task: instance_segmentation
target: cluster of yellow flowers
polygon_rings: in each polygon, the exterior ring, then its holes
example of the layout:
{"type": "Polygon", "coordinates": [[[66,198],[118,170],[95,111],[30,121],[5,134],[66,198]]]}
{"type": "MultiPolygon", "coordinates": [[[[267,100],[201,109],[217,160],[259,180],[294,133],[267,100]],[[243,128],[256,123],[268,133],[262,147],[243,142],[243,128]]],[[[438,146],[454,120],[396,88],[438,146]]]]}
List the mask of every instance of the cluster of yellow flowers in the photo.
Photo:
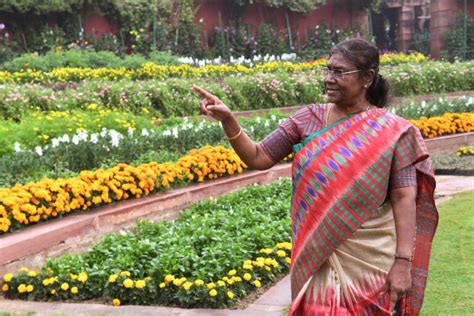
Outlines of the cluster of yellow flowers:
{"type": "Polygon", "coordinates": [[[200,149],[191,150],[186,156],[182,157],[175,163],[167,163],[161,164],[154,162],[134,167],[124,164],[120,164],[107,170],[101,169],[93,171],[82,171],[78,177],[69,179],[44,179],[37,182],[0,189],[0,232],[6,232],[10,230],[13,220],[17,225],[26,225],[57,216],[63,216],[75,210],[86,210],[92,207],[134,197],[140,198],[160,189],[169,189],[171,183],[181,181],[185,183],[194,181],[201,182],[207,179],[212,179],[235,173],[240,173],[247,167],[240,159],[234,151],[221,146],[212,147],[208,145],[200,149]]]}
{"type": "MultiPolygon", "coordinates": [[[[112,305],[119,306],[122,300],[127,298],[118,296],[125,295],[134,289],[144,290],[155,286],[164,291],[168,290],[172,292],[182,290],[187,292],[194,288],[200,288],[206,290],[199,293],[207,293],[208,297],[214,298],[219,295],[219,299],[223,298],[233,300],[236,296],[235,292],[244,281],[250,287],[260,288],[265,280],[264,274],[272,275],[279,266],[279,262],[287,269],[291,263],[291,258],[292,242],[280,242],[273,248],[266,248],[259,250],[267,257],[259,257],[254,260],[245,260],[241,268],[232,269],[224,276],[218,279],[207,283],[201,279],[192,280],[170,274],[166,275],[160,283],[154,284],[153,278],[149,276],[139,279],[133,279],[129,271],[123,271],[109,275],[106,287],[113,292],[109,293],[112,305]]],[[[60,300],[66,297],[73,298],[82,291],[86,290],[88,286],[95,286],[93,281],[89,281],[89,276],[85,271],[78,274],[67,273],[63,275],[54,275],[52,270],[39,273],[24,267],[18,270],[16,277],[13,273],[3,274],[2,292],[12,297],[22,294],[28,294],[37,291],[51,299],[60,300]]],[[[19,297],[27,300],[28,296],[20,296],[19,297]]],[[[38,295],[36,299],[43,299],[38,295]]]]}
{"type": "Polygon", "coordinates": [[[444,135],[451,134],[465,133],[474,131],[474,113],[446,113],[442,116],[434,117],[429,118],[423,117],[417,120],[409,120],[412,124],[419,128],[422,133],[424,137],[431,138],[444,135]]]}
{"type": "MultiPolygon", "coordinates": [[[[69,292],[74,295],[79,293],[79,286],[85,285],[89,278],[87,272],[82,272],[77,275],[70,273],[67,278],[70,281],[66,281],[64,277],[62,282],[59,281],[59,276],[52,276],[43,278],[38,280],[38,278],[42,276],[36,271],[23,267],[18,270],[18,274],[16,277],[20,279],[16,286],[16,290],[19,294],[30,293],[34,291],[39,287],[34,285],[37,284],[42,285],[46,291],[42,291],[51,294],[49,295],[58,296],[58,291],[69,292]]],[[[9,291],[15,291],[11,284],[14,277],[13,273],[8,273],[3,276],[2,292],[6,293],[9,291]]]]}
{"type": "Polygon", "coordinates": [[[461,147],[457,150],[456,155],[456,156],[460,157],[469,156],[474,156],[474,146],[469,146],[467,147],[461,147]]]}
{"type": "MultiPolygon", "coordinates": [[[[274,72],[279,70],[283,70],[289,72],[297,72],[319,68],[326,65],[327,61],[324,57],[318,60],[309,62],[295,63],[279,61],[274,61],[263,63],[250,67],[242,65],[208,65],[201,67],[196,67],[185,64],[177,66],[170,66],[158,65],[154,63],[145,63],[139,69],[115,68],[72,68],[68,67],[60,68],[56,68],[48,72],[39,71],[28,68],[13,73],[6,71],[0,71],[0,83],[13,82],[21,83],[30,82],[40,83],[49,82],[59,82],[78,81],[96,79],[114,80],[129,79],[163,79],[171,77],[192,78],[219,77],[239,73],[243,74],[267,72],[274,72]]],[[[403,53],[398,54],[392,53],[381,56],[381,63],[394,64],[404,62],[418,63],[426,60],[426,57],[419,53],[415,53],[407,55],[403,53]]]]}
{"type": "Polygon", "coordinates": [[[415,52],[410,54],[400,53],[396,53],[390,52],[392,53],[382,54],[380,57],[380,62],[383,64],[389,64],[410,63],[420,63],[430,60],[425,56],[421,53],[415,52]]]}
{"type": "MultiPolygon", "coordinates": [[[[276,259],[269,257],[259,257],[254,260],[245,260],[241,269],[232,269],[224,276],[218,280],[207,283],[200,279],[190,280],[185,277],[179,277],[170,274],[166,275],[158,287],[161,289],[169,288],[176,289],[183,288],[186,292],[195,287],[207,287],[207,292],[210,297],[216,297],[220,291],[224,291],[227,298],[234,299],[235,295],[231,290],[232,286],[236,286],[239,283],[246,281],[256,288],[262,287],[262,281],[251,274],[254,268],[260,268],[270,272],[279,266],[276,259]]],[[[151,280],[151,277],[147,277],[143,280],[131,280],[129,271],[122,271],[119,275],[115,274],[109,275],[108,284],[116,284],[127,289],[135,288],[142,288],[146,286],[145,281],[151,280]],[[119,276],[128,277],[119,284],[117,283],[119,276]]],[[[287,265],[291,264],[291,257],[292,242],[283,242],[276,245],[276,249],[272,248],[264,248],[259,251],[267,255],[275,254],[280,258],[284,258],[287,265]]],[[[114,298],[111,305],[118,306],[121,304],[120,298],[114,298]]]]}

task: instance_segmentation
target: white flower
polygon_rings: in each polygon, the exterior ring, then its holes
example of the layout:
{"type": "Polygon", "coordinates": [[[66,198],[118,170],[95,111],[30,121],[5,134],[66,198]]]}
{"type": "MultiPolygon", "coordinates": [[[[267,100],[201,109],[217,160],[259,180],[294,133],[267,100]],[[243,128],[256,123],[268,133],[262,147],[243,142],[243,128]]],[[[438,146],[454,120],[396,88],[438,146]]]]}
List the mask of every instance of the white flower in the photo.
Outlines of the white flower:
{"type": "Polygon", "coordinates": [[[109,133],[110,138],[111,136],[111,145],[114,147],[118,147],[120,142],[120,140],[123,136],[118,132],[114,130],[110,130],[109,133]]]}
{"type": "Polygon", "coordinates": [[[64,134],[61,139],[62,142],[67,143],[70,141],[69,136],[66,134],[64,134]]]}
{"type": "Polygon", "coordinates": [[[44,155],[43,154],[42,148],[40,146],[36,146],[38,147],[35,147],[35,152],[40,156],[44,155]]]}
{"type": "Polygon", "coordinates": [[[72,139],[72,141],[75,145],[79,145],[78,144],[80,140],[78,136],[76,135],[74,135],[72,139]]]}
{"type": "Polygon", "coordinates": [[[132,137],[134,132],[132,128],[130,126],[128,129],[128,133],[129,137],[132,137]]]}
{"type": "Polygon", "coordinates": [[[58,147],[60,143],[60,139],[59,138],[56,138],[52,139],[52,148],[54,148],[58,147]]]}
{"type": "Polygon", "coordinates": [[[271,126],[270,125],[270,124],[269,120],[265,120],[264,126],[267,127],[271,126]]]}
{"type": "Polygon", "coordinates": [[[276,116],[272,114],[271,116],[271,120],[276,121],[276,116]]]}
{"type": "Polygon", "coordinates": [[[143,128],[141,134],[143,137],[148,137],[150,135],[147,129],[145,128],[143,128]]]}
{"type": "Polygon", "coordinates": [[[80,130],[77,135],[77,137],[78,137],[80,141],[87,141],[88,139],[88,134],[87,130],[80,130]]]}
{"type": "Polygon", "coordinates": [[[102,128],[100,135],[101,137],[105,137],[107,134],[107,129],[106,128],[102,128]]]}
{"type": "Polygon", "coordinates": [[[95,144],[98,142],[98,135],[97,133],[93,133],[92,135],[91,133],[91,141],[94,145],[95,144]]]}
{"type": "Polygon", "coordinates": [[[179,128],[175,127],[172,129],[172,133],[173,137],[178,138],[178,129],[179,128]]]}
{"type": "Polygon", "coordinates": [[[19,143],[15,142],[14,145],[14,149],[16,153],[20,152],[22,151],[21,147],[19,143]]]}

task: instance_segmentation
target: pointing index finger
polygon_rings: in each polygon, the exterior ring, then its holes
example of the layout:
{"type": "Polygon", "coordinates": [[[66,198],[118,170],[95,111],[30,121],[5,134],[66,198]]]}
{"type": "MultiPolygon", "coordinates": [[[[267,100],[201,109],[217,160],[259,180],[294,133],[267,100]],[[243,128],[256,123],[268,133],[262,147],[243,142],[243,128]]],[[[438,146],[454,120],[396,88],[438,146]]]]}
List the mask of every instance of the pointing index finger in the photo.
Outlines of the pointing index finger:
{"type": "Polygon", "coordinates": [[[216,96],[215,96],[206,90],[198,86],[194,85],[192,87],[193,90],[210,99],[216,99],[216,96]]]}

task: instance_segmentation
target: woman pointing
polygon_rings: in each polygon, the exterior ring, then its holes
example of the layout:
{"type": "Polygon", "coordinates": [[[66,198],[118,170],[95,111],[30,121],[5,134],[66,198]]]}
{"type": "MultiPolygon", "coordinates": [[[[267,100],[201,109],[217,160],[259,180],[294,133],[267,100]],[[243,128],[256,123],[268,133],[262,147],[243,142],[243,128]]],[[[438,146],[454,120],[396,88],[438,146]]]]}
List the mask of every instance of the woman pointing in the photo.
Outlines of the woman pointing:
{"type": "Polygon", "coordinates": [[[250,168],[262,170],[270,168],[291,153],[295,153],[292,169],[293,191],[291,208],[293,245],[291,269],[292,300],[289,315],[389,315],[395,312],[400,315],[416,315],[420,312],[426,284],[431,243],[437,224],[438,216],[434,201],[435,179],[427,150],[419,130],[405,120],[385,110],[389,86],[387,81],[379,74],[379,54],[376,47],[361,39],[351,39],[337,44],[331,51],[324,77],[328,103],[310,105],[292,115],[260,143],[256,143],[248,137],[229,108],[218,98],[200,87],[192,87],[204,97],[200,104],[201,112],[220,121],[234,150],[250,168]]]}

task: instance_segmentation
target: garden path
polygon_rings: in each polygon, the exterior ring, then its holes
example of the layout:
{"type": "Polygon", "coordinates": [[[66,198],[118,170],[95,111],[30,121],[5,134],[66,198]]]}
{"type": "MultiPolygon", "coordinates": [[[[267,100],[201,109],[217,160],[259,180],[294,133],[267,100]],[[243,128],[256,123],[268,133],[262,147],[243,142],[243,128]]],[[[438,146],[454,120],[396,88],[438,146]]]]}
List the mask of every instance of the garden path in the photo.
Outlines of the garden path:
{"type": "MultiPolygon", "coordinates": [[[[131,316],[142,315],[165,315],[170,316],[175,315],[179,316],[198,315],[220,316],[227,315],[233,316],[246,315],[263,315],[268,316],[273,315],[278,316],[282,315],[291,301],[289,275],[267,291],[258,299],[243,310],[237,310],[225,309],[221,310],[203,309],[185,309],[150,306],[124,306],[116,307],[101,304],[61,303],[28,302],[22,301],[4,300],[0,298],[0,311],[5,312],[35,312],[37,316],[46,315],[121,315],[131,316]]],[[[436,194],[436,203],[439,204],[449,199],[455,194],[466,191],[474,190],[474,176],[465,177],[461,176],[436,176],[437,183],[436,194]]]]}

